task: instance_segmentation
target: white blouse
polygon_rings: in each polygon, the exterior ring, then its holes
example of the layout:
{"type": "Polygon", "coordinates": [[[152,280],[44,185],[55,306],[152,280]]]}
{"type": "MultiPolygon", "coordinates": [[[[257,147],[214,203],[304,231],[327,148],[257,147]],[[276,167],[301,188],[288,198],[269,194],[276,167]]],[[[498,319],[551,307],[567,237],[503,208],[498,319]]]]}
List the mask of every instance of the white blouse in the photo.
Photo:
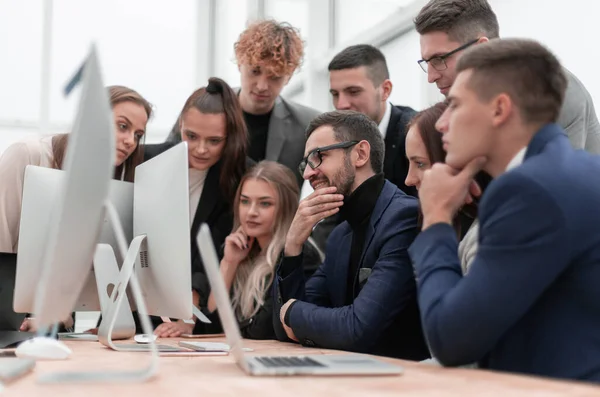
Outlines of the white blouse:
{"type": "Polygon", "coordinates": [[[204,185],[208,171],[200,171],[195,169],[189,168],[189,207],[190,219],[190,229],[193,222],[194,217],[201,197],[204,185]]]}

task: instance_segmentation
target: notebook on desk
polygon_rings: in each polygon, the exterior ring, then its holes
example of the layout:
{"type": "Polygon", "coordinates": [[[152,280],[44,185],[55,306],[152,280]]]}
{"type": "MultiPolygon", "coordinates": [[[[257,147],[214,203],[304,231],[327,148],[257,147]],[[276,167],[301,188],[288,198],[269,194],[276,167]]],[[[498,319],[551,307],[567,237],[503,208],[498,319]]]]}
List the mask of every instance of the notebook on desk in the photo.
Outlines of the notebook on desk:
{"type": "Polygon", "coordinates": [[[397,375],[402,373],[402,367],[365,355],[355,354],[310,355],[298,356],[254,356],[245,354],[243,347],[241,334],[239,328],[224,281],[219,270],[219,264],[209,228],[206,224],[202,224],[197,239],[198,246],[215,301],[220,319],[230,348],[230,352],[234,357],[238,365],[249,375],[397,375]]]}

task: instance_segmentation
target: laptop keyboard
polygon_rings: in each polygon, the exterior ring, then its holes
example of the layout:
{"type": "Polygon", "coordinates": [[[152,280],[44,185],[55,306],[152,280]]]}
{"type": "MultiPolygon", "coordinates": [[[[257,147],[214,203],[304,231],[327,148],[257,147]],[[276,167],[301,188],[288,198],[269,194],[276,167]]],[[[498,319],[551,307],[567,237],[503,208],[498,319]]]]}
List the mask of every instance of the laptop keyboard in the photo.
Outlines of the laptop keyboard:
{"type": "Polygon", "coordinates": [[[324,367],[326,366],[308,357],[301,357],[290,356],[286,357],[256,357],[254,358],[266,367],[270,368],[293,367],[324,367]]]}

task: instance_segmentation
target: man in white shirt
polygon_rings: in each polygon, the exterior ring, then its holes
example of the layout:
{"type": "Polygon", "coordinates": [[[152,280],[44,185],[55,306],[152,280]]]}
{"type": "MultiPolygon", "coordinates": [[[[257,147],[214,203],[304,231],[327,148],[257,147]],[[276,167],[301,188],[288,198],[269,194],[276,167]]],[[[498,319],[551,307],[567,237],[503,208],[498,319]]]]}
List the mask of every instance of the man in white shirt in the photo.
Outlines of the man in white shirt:
{"type": "Polygon", "coordinates": [[[328,67],[330,79],[330,90],[334,107],[338,110],[355,110],[367,115],[377,123],[385,142],[384,172],[385,178],[393,183],[406,193],[416,197],[416,189],[406,186],[404,182],[408,171],[408,162],[406,158],[404,142],[407,124],[416,112],[412,108],[403,106],[393,106],[388,100],[393,88],[385,57],[381,51],[373,46],[364,44],[350,46],[344,49],[333,58],[328,67]]]}
{"type": "MultiPolygon", "coordinates": [[[[347,47],[335,56],[328,65],[330,80],[330,90],[334,107],[338,110],[353,110],[363,113],[377,123],[385,142],[384,171],[385,178],[394,184],[405,193],[416,197],[417,193],[414,187],[405,185],[405,181],[409,167],[405,152],[405,142],[406,126],[416,112],[412,108],[404,106],[394,106],[389,101],[393,86],[389,78],[389,73],[385,57],[381,51],[373,46],[364,44],[360,44],[347,47]]],[[[312,238],[323,248],[329,233],[337,223],[337,219],[327,219],[315,227],[312,238]]]]}

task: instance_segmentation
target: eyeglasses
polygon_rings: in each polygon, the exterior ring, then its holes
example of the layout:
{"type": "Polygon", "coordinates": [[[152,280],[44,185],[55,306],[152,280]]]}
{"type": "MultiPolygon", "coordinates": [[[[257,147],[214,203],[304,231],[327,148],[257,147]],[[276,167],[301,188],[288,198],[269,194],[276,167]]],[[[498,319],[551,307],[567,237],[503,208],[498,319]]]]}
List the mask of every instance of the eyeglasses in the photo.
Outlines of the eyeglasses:
{"type": "Polygon", "coordinates": [[[428,65],[431,65],[434,69],[438,71],[442,71],[447,69],[447,65],[445,60],[452,55],[471,46],[479,41],[479,39],[475,39],[459,47],[454,50],[442,55],[435,56],[428,59],[422,59],[417,61],[422,70],[426,73],[428,72],[428,65]]]}
{"type": "Polygon", "coordinates": [[[313,170],[317,168],[321,165],[322,161],[322,157],[321,153],[332,150],[337,149],[346,149],[351,147],[355,145],[360,142],[355,140],[356,141],[347,141],[330,145],[324,147],[313,149],[301,162],[297,168],[302,176],[308,164],[313,170]]]}

